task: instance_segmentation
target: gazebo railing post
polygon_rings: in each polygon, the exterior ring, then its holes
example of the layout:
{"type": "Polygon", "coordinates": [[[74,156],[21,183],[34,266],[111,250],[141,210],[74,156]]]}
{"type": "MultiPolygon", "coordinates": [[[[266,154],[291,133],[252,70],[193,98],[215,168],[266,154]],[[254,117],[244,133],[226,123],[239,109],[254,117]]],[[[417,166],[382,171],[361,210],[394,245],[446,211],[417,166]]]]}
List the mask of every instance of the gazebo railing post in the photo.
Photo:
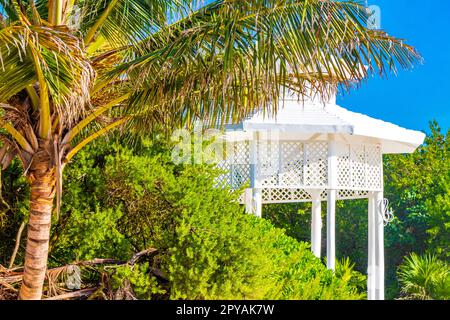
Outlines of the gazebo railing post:
{"type": "Polygon", "coordinates": [[[260,218],[262,217],[262,189],[256,188],[254,189],[253,190],[253,206],[254,206],[253,210],[253,214],[260,218]]]}
{"type": "Polygon", "coordinates": [[[248,188],[246,189],[245,190],[244,196],[245,212],[248,214],[254,214],[253,209],[253,190],[252,188],[248,188]]]}
{"type": "Polygon", "coordinates": [[[376,282],[377,278],[376,269],[376,249],[375,226],[376,204],[374,192],[369,192],[368,205],[368,256],[367,279],[367,296],[368,300],[376,300],[376,282]]]}
{"type": "Polygon", "coordinates": [[[378,191],[374,193],[375,205],[375,243],[375,263],[376,285],[375,300],[384,300],[385,283],[384,276],[385,271],[384,252],[384,221],[383,217],[385,208],[384,207],[384,195],[382,191],[378,191]]]}
{"type": "Polygon", "coordinates": [[[246,195],[247,199],[249,199],[248,205],[248,212],[257,216],[258,217],[262,217],[262,190],[258,186],[258,164],[259,152],[258,148],[259,140],[259,134],[257,131],[253,131],[249,146],[250,156],[250,187],[251,187],[246,195]]]}
{"type": "Polygon", "coordinates": [[[312,203],[312,212],[311,235],[311,250],[316,257],[321,258],[322,229],[321,202],[321,190],[312,190],[310,191],[312,203]]]}

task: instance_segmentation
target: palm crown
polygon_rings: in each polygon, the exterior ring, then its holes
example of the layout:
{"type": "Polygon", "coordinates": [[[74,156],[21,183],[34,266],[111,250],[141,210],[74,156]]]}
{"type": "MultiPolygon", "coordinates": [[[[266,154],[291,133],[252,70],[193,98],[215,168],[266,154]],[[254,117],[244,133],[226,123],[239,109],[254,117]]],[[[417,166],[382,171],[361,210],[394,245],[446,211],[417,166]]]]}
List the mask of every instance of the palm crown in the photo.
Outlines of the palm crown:
{"type": "Polygon", "coordinates": [[[236,121],[258,108],[267,108],[287,88],[301,93],[311,85],[321,94],[326,94],[330,83],[348,88],[366,77],[369,73],[395,71],[397,66],[410,67],[420,57],[413,48],[379,30],[369,30],[367,26],[368,12],[361,4],[351,1],[305,0],[218,0],[205,5],[182,0],[0,0],[0,104],[3,147],[0,151],[1,167],[6,168],[15,156],[20,159],[31,186],[30,216],[24,278],[20,298],[40,298],[45,274],[51,213],[55,194],[60,195],[62,169],[84,145],[115,128],[126,126],[131,130],[166,129],[189,124],[199,117],[214,122],[218,119],[232,119],[236,121]]]}

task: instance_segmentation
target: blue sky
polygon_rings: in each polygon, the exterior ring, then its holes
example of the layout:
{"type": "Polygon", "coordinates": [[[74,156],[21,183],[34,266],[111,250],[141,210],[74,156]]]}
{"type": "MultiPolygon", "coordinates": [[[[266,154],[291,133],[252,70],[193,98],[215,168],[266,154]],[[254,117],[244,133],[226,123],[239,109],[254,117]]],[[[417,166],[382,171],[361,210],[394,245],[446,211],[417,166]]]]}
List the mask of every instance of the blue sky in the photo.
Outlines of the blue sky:
{"type": "Polygon", "coordinates": [[[338,98],[338,103],[342,106],[353,111],[359,112],[412,129],[427,131],[429,121],[435,118],[444,130],[450,129],[450,0],[442,0],[426,1],[420,0],[371,0],[368,5],[378,5],[381,9],[381,27],[390,34],[400,38],[406,39],[408,43],[416,47],[425,59],[424,64],[418,66],[411,71],[400,71],[397,77],[391,75],[388,80],[375,77],[370,79],[358,89],[338,98]]]}

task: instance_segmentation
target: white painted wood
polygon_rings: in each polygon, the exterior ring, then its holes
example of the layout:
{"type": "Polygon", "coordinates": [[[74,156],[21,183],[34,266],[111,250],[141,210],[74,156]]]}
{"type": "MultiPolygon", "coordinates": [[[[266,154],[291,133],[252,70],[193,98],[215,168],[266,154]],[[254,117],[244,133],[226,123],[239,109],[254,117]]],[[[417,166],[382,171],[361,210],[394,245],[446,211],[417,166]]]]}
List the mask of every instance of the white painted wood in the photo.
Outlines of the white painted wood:
{"type": "Polygon", "coordinates": [[[246,190],[245,188],[244,198],[245,212],[249,214],[253,214],[253,189],[249,188],[247,188],[246,190]]]}
{"type": "Polygon", "coordinates": [[[322,231],[321,233],[322,228],[321,205],[321,190],[315,190],[311,192],[312,204],[312,213],[311,236],[311,249],[314,255],[319,258],[321,257],[321,253],[322,231]]]}
{"type": "Polygon", "coordinates": [[[237,125],[229,125],[227,134],[233,135],[235,131],[231,130],[239,129],[243,131],[264,131],[277,130],[285,134],[341,134],[347,137],[353,143],[363,143],[368,139],[373,139],[373,142],[381,144],[383,153],[412,153],[418,146],[422,144],[425,138],[425,134],[418,131],[409,130],[387,122],[369,117],[366,115],[350,111],[342,107],[331,101],[325,104],[315,101],[310,101],[302,102],[295,98],[290,100],[280,101],[278,110],[276,114],[261,111],[257,112],[251,117],[246,119],[237,125]]]}
{"type": "Polygon", "coordinates": [[[337,157],[338,151],[338,144],[335,139],[336,139],[336,136],[330,134],[328,137],[329,140],[328,145],[328,184],[330,189],[335,190],[337,189],[338,185],[338,155],[337,157]]]}
{"type": "Polygon", "coordinates": [[[261,216],[262,208],[262,197],[261,190],[255,189],[257,177],[257,168],[258,154],[257,145],[259,137],[256,131],[252,133],[252,138],[249,142],[250,162],[250,183],[251,189],[250,187],[251,192],[246,193],[245,198],[246,196],[246,211],[257,216],[261,216]]]}
{"type": "Polygon", "coordinates": [[[257,188],[253,189],[253,206],[254,206],[253,210],[254,210],[253,212],[256,216],[261,218],[262,216],[262,190],[260,189],[255,189],[257,188]]]}
{"type": "Polygon", "coordinates": [[[384,235],[383,202],[384,197],[383,192],[374,192],[375,204],[376,202],[375,211],[375,247],[376,255],[375,253],[376,275],[376,285],[375,300],[384,300],[385,288],[385,281],[384,276],[385,270],[384,247],[384,235]]]}
{"type": "Polygon", "coordinates": [[[338,166],[337,159],[337,145],[335,139],[336,139],[335,135],[330,134],[328,137],[329,142],[328,145],[328,183],[329,187],[327,201],[327,267],[332,270],[335,270],[335,216],[336,212],[337,186],[337,170],[338,166]]]}
{"type": "Polygon", "coordinates": [[[336,190],[328,190],[327,207],[327,265],[328,269],[335,270],[335,223],[336,201],[336,190]]]}
{"type": "Polygon", "coordinates": [[[249,147],[250,157],[249,155],[250,163],[250,186],[251,188],[255,188],[256,184],[257,174],[258,152],[257,148],[259,137],[258,133],[257,132],[253,132],[252,134],[252,138],[249,142],[249,147]]]}
{"type": "Polygon", "coordinates": [[[367,286],[367,294],[368,300],[376,300],[376,258],[375,235],[375,221],[376,203],[374,193],[370,191],[369,195],[368,214],[368,251],[367,286]]]}

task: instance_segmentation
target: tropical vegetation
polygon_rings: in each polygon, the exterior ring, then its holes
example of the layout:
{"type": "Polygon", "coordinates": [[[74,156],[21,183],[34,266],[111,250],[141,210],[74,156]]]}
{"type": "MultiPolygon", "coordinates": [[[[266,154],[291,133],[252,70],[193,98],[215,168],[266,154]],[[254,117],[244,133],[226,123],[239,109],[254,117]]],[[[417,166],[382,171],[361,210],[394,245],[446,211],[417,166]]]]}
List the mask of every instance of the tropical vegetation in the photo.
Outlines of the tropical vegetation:
{"type": "MultiPolygon", "coordinates": [[[[362,4],[352,1],[294,0],[216,0],[204,5],[185,0],[0,0],[0,84],[1,140],[0,159],[3,170],[10,170],[10,185],[3,191],[11,193],[15,186],[20,188],[11,201],[2,201],[2,224],[11,226],[19,218],[19,232],[26,227],[26,244],[23,275],[19,295],[19,299],[41,299],[47,267],[55,262],[47,260],[49,252],[64,252],[77,258],[87,254],[82,244],[83,233],[99,246],[103,237],[116,235],[114,248],[136,246],[124,230],[100,235],[93,231],[96,222],[112,223],[111,219],[132,219],[133,215],[124,215],[116,205],[97,203],[96,194],[82,195],[83,187],[63,185],[66,167],[82,149],[97,138],[113,131],[121,132],[123,141],[130,141],[159,132],[165,134],[178,127],[189,126],[199,119],[216,124],[226,119],[239,120],[257,108],[268,108],[286,88],[302,93],[312,86],[320,95],[327,95],[336,84],[345,89],[357,84],[371,73],[377,72],[383,75],[399,67],[410,68],[420,57],[412,47],[382,31],[367,28],[368,12],[362,4]],[[51,243],[54,238],[64,244],[65,237],[70,237],[70,225],[78,224],[80,231],[73,231],[73,243],[80,242],[77,250],[51,243]],[[95,212],[96,221],[86,220],[82,215],[95,212]],[[95,202],[95,209],[82,212],[83,206],[95,202]],[[72,220],[63,216],[67,210],[75,212],[72,220]],[[63,202],[61,198],[77,192],[74,196],[63,202]],[[92,222],[91,229],[82,223],[92,222]]],[[[199,218],[197,213],[183,208],[185,194],[164,190],[169,193],[150,206],[157,206],[171,197],[169,214],[180,213],[176,221],[151,218],[157,229],[172,230],[178,245],[184,248],[191,241],[202,241],[188,232],[186,221],[199,218]]],[[[173,251],[168,259],[175,264],[172,275],[183,274],[182,264],[177,257],[194,259],[191,250],[173,251]]],[[[186,297],[186,291],[175,286],[176,282],[169,279],[174,297],[186,297]]],[[[292,249],[283,251],[286,255],[303,253],[303,246],[292,243],[292,249]]],[[[204,290],[200,282],[197,297],[214,297],[214,290],[204,290]]],[[[137,195],[130,194],[118,200],[124,208],[131,198],[146,191],[138,188],[137,195]]],[[[161,293],[156,280],[141,285],[152,287],[151,292],[161,293]]],[[[211,273],[228,287],[233,281],[211,273]]],[[[205,257],[205,264],[219,264],[214,259],[205,257]]],[[[198,203],[192,205],[199,211],[203,199],[197,199],[198,203]]],[[[132,201],[130,210],[139,210],[139,205],[132,201]]],[[[134,271],[123,270],[119,274],[135,275],[134,271]]],[[[339,287],[332,276],[327,283],[339,287]]],[[[189,275],[204,271],[189,269],[189,275]]],[[[90,172],[82,172],[78,177],[86,177],[90,172]]],[[[165,233],[153,236],[167,239],[165,233]]],[[[143,265],[140,270],[147,270],[151,266],[143,265]]],[[[320,283],[327,282],[318,276],[320,283]]]]}
{"type": "MultiPolygon", "coordinates": [[[[443,133],[437,122],[432,121],[425,142],[415,153],[408,155],[389,155],[384,158],[385,194],[396,218],[385,227],[386,296],[391,299],[404,297],[404,282],[399,283],[399,279],[405,279],[406,270],[414,269],[405,265],[411,265],[411,261],[432,261],[442,265],[436,269],[449,269],[450,225],[449,195],[450,173],[450,132],[443,133]],[[406,258],[412,254],[416,254],[411,258],[406,258]]],[[[367,267],[367,200],[339,201],[336,218],[337,256],[348,257],[356,264],[355,269],[365,274],[367,267]]],[[[268,205],[263,214],[277,226],[286,229],[287,234],[299,240],[310,241],[310,231],[308,227],[311,222],[311,204],[268,205]]],[[[450,287],[448,282],[444,282],[447,292],[450,287]]],[[[413,281],[418,278],[412,278],[407,281],[413,281]]],[[[448,293],[444,299],[450,299],[448,293]]],[[[325,243],[321,244],[325,250],[325,243]]],[[[326,214],[324,209],[324,219],[326,214]]],[[[415,282],[419,286],[423,285],[415,282]]]]}
{"type": "MultiPolygon", "coordinates": [[[[66,294],[69,268],[60,266],[78,266],[81,280],[77,289],[87,290],[91,299],[324,299],[361,299],[365,297],[365,276],[353,270],[352,264],[347,260],[340,264],[335,275],[310,252],[308,243],[300,242],[286,235],[282,229],[276,228],[268,221],[246,214],[237,201],[239,193],[214,187],[219,171],[213,167],[194,165],[173,165],[169,149],[164,144],[146,141],[131,149],[120,142],[100,140],[96,145],[87,147],[77,155],[74,164],[65,170],[65,189],[60,219],[54,222],[50,243],[49,264],[50,275],[44,287],[44,297],[66,294]],[[135,253],[145,253],[138,260],[135,253]]],[[[15,233],[22,220],[27,218],[28,210],[20,210],[25,201],[13,201],[17,191],[30,192],[25,182],[8,169],[4,174],[4,181],[18,179],[10,191],[4,193],[4,200],[18,208],[11,208],[15,215],[0,235],[3,244],[2,257],[9,257],[15,246],[14,238],[8,234],[15,233]]],[[[23,264],[25,252],[21,249],[13,264],[19,266],[23,264]]],[[[15,286],[14,277],[8,276],[9,284],[15,286]]],[[[6,265],[10,262],[6,259],[0,263],[6,265]]],[[[14,295],[12,290],[3,293],[14,295]]]]}
{"type": "Polygon", "coordinates": [[[422,257],[414,253],[405,258],[405,262],[399,267],[399,281],[401,285],[401,292],[405,300],[406,299],[431,300],[434,299],[444,299],[448,300],[450,296],[450,266],[446,262],[439,260],[436,256],[429,254],[422,257]]]}

